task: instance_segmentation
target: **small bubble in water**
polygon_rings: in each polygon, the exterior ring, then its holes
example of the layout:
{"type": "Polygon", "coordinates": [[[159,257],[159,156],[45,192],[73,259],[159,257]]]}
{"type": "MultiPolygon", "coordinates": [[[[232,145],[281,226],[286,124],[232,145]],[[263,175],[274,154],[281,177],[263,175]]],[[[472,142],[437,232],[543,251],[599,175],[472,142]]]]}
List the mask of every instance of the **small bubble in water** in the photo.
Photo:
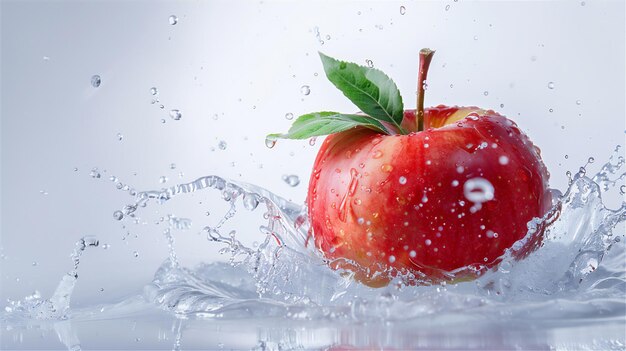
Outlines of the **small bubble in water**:
{"type": "Polygon", "coordinates": [[[117,133],[117,137],[118,141],[122,141],[123,139],[123,134],[119,133],[117,133]]]}
{"type": "Polygon", "coordinates": [[[478,40],[478,36],[476,35],[472,38],[476,41],[478,40]]]}
{"type": "Polygon", "coordinates": [[[405,15],[406,11],[406,7],[404,6],[400,6],[400,13],[401,15],[405,15]]]}
{"type": "Polygon", "coordinates": [[[162,124],[166,123],[166,120],[165,119],[161,119],[161,123],[164,123],[162,124]]]}
{"type": "Polygon", "coordinates": [[[40,190],[40,194],[44,195],[48,195],[48,192],[44,190],[40,190]]]}
{"type": "Polygon", "coordinates": [[[156,87],[152,87],[151,89],[150,87],[150,91],[151,95],[157,95],[158,93],[158,89],[156,87]]]}
{"type": "Polygon", "coordinates": [[[576,104],[579,105],[583,104],[582,103],[582,101],[580,100],[576,100],[576,104]]]}
{"type": "Polygon", "coordinates": [[[283,181],[289,185],[289,186],[294,187],[298,186],[300,184],[300,180],[298,176],[296,175],[283,175],[282,178],[283,181]]]}
{"type": "Polygon", "coordinates": [[[139,253],[136,251],[134,251],[133,254],[134,257],[139,257],[139,253]]]}
{"type": "Polygon", "coordinates": [[[509,162],[509,158],[507,156],[503,155],[499,157],[499,163],[502,165],[507,165],[509,162]]]}
{"type": "Polygon", "coordinates": [[[114,219],[118,220],[118,221],[123,219],[124,215],[122,211],[118,210],[113,213],[113,215],[114,219]]]}
{"type": "Polygon", "coordinates": [[[33,261],[32,264],[32,266],[36,266],[39,264],[35,261],[33,261]]]}
{"type": "Polygon", "coordinates": [[[170,25],[176,25],[178,22],[178,17],[176,15],[173,15],[169,16],[168,20],[170,25]]]}
{"type": "Polygon", "coordinates": [[[104,288],[100,288],[100,291],[103,292],[104,290],[104,288]]]}
{"type": "Polygon", "coordinates": [[[399,182],[399,183],[403,185],[407,183],[407,178],[403,176],[401,176],[401,178],[400,176],[398,180],[399,182]]]}
{"type": "Polygon", "coordinates": [[[48,56],[43,56],[43,60],[45,61],[49,61],[50,59],[50,57],[48,56]]]}
{"type": "Polygon", "coordinates": [[[176,120],[180,120],[182,117],[182,113],[177,109],[172,109],[171,111],[170,109],[169,115],[172,119],[176,120]]]}
{"type": "Polygon", "coordinates": [[[426,239],[425,241],[425,245],[430,246],[432,243],[433,242],[429,239],[426,239]]]}
{"type": "Polygon", "coordinates": [[[553,82],[548,82],[547,88],[548,87],[550,89],[554,89],[555,87],[555,83],[553,82]]]}
{"type": "Polygon", "coordinates": [[[390,263],[394,263],[396,261],[396,257],[392,255],[388,257],[388,259],[390,263]]]}
{"type": "Polygon", "coordinates": [[[300,90],[302,94],[306,96],[310,94],[310,87],[307,85],[303,85],[300,90]]]}
{"type": "Polygon", "coordinates": [[[489,94],[489,92],[488,91],[484,91],[483,94],[484,96],[488,96],[489,94]]]}
{"type": "Polygon", "coordinates": [[[620,188],[620,194],[622,195],[626,194],[626,185],[621,185],[620,188]]]}
{"type": "Polygon", "coordinates": [[[76,167],[74,167],[73,171],[76,172],[78,171],[78,168],[76,167]]]}
{"type": "Polygon", "coordinates": [[[179,172],[178,176],[180,177],[178,178],[183,178],[184,177],[184,173],[183,172],[179,172]]]}
{"type": "Polygon", "coordinates": [[[168,180],[169,179],[165,176],[161,176],[159,179],[159,182],[162,183],[166,183],[168,180]]]}
{"type": "Polygon", "coordinates": [[[102,248],[106,250],[110,248],[110,244],[104,244],[103,243],[102,248]]]}
{"type": "Polygon", "coordinates": [[[173,170],[174,169],[176,169],[176,164],[175,163],[171,163],[169,167],[173,170]]]}
{"type": "Polygon", "coordinates": [[[101,77],[98,75],[93,75],[91,78],[91,83],[92,87],[97,88],[101,85],[101,77]]]}
{"type": "Polygon", "coordinates": [[[218,148],[221,150],[226,150],[227,146],[227,143],[223,140],[218,143],[218,148]]]}
{"type": "Polygon", "coordinates": [[[293,113],[287,113],[286,112],[285,117],[287,120],[292,120],[294,116],[293,113]]]}

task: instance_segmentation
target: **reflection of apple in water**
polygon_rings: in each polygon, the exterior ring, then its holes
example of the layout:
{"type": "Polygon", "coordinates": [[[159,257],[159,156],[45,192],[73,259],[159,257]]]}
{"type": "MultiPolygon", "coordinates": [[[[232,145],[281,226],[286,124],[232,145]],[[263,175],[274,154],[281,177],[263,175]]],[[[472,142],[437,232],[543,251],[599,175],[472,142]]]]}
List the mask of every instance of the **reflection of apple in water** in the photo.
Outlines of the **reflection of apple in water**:
{"type": "Polygon", "coordinates": [[[353,271],[357,279],[371,286],[385,286],[394,272],[411,273],[419,279],[430,281],[445,278],[444,271],[453,271],[470,265],[492,267],[501,255],[527,232],[527,222],[544,214],[551,203],[547,189],[548,173],[540,158],[539,151],[513,122],[493,111],[487,111],[474,107],[444,107],[423,108],[424,85],[432,51],[425,49],[420,52],[420,66],[417,110],[403,110],[402,101],[395,84],[380,71],[343,62],[321,55],[328,78],[366,114],[349,115],[332,112],[313,113],[299,117],[287,134],[269,136],[298,139],[329,134],[318,153],[309,185],[308,206],[315,244],[336,267],[353,271]]]}

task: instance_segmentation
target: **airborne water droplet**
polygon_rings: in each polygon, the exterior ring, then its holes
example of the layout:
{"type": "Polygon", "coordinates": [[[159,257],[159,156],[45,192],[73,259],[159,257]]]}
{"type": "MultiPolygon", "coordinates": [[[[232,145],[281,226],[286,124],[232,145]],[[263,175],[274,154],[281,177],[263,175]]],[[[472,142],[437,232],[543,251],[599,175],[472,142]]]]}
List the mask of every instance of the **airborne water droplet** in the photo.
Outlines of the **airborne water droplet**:
{"type": "Polygon", "coordinates": [[[123,219],[124,215],[122,211],[118,210],[113,213],[113,215],[114,219],[118,220],[118,221],[123,219]]]}
{"type": "Polygon", "coordinates": [[[287,120],[292,120],[294,116],[293,113],[287,113],[286,112],[285,117],[287,120]]]}
{"type": "Polygon", "coordinates": [[[548,82],[548,83],[547,87],[552,90],[553,89],[555,88],[555,83],[553,82],[548,82]]]}
{"type": "Polygon", "coordinates": [[[165,176],[161,176],[159,179],[159,183],[166,183],[168,180],[169,179],[165,176]]]}
{"type": "Polygon", "coordinates": [[[306,96],[310,94],[310,87],[307,85],[303,85],[300,90],[302,94],[306,96]]]}
{"type": "Polygon", "coordinates": [[[101,85],[101,77],[98,75],[93,75],[91,78],[91,83],[92,87],[97,88],[101,85]]]}
{"type": "Polygon", "coordinates": [[[223,140],[218,143],[218,148],[221,150],[226,150],[227,146],[227,143],[223,140]]]}
{"type": "Polygon", "coordinates": [[[182,113],[177,109],[171,109],[169,113],[170,117],[175,120],[180,120],[182,117],[182,113]]]}
{"type": "Polygon", "coordinates": [[[265,141],[265,146],[270,149],[274,147],[276,143],[276,139],[268,138],[266,138],[265,141]]]}
{"type": "Polygon", "coordinates": [[[401,15],[405,15],[406,11],[406,10],[405,6],[400,6],[400,13],[401,15]]]}
{"type": "Polygon", "coordinates": [[[151,95],[157,95],[158,93],[158,89],[156,87],[152,87],[151,89],[150,87],[150,91],[151,95]]]}
{"type": "Polygon", "coordinates": [[[296,175],[283,175],[282,178],[283,181],[289,185],[289,186],[294,187],[298,186],[300,184],[300,180],[298,176],[296,175]]]}
{"type": "Polygon", "coordinates": [[[173,15],[169,16],[168,20],[170,25],[176,25],[178,22],[178,17],[176,15],[173,15]]]}

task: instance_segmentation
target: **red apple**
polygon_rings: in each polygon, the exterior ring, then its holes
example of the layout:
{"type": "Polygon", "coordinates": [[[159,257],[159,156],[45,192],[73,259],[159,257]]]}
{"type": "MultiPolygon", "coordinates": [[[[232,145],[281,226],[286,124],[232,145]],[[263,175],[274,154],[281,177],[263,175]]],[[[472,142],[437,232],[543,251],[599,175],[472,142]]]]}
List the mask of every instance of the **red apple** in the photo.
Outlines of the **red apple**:
{"type": "MultiPolygon", "coordinates": [[[[401,126],[395,130],[406,132],[389,135],[372,128],[357,126],[331,135],[325,139],[315,161],[309,185],[307,202],[314,242],[334,267],[354,271],[356,279],[370,286],[385,286],[395,273],[409,273],[415,276],[415,281],[430,282],[442,279],[467,279],[468,270],[453,277],[446,273],[470,266],[492,267],[506,250],[527,233],[527,224],[533,217],[541,217],[549,208],[551,203],[548,190],[548,172],[541,159],[540,152],[514,122],[493,111],[472,107],[445,107],[423,108],[423,85],[432,51],[421,51],[417,110],[404,110],[401,126]]],[[[394,127],[383,120],[387,132],[394,127]]]]}

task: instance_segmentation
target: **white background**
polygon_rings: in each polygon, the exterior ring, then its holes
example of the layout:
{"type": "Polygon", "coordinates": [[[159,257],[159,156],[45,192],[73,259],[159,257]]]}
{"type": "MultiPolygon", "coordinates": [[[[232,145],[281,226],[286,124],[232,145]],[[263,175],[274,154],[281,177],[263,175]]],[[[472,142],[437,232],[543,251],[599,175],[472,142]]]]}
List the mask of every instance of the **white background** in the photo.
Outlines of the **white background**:
{"type": "MultiPolygon", "coordinates": [[[[397,82],[407,108],[414,108],[417,54],[422,46],[438,50],[430,70],[426,104],[476,105],[497,110],[515,120],[539,147],[552,174],[551,185],[563,190],[567,185],[566,170],[577,170],[591,156],[596,157],[595,169],[606,160],[615,146],[625,142],[625,6],[623,1],[457,1],[432,2],[303,2],[188,1],[174,2],[134,1],[1,1],[1,246],[1,298],[20,298],[37,289],[45,296],[51,294],[60,277],[71,268],[70,254],[74,244],[82,235],[94,235],[112,248],[90,250],[83,257],[75,301],[76,305],[117,300],[145,286],[167,254],[167,244],[153,220],[170,213],[194,218],[193,230],[176,233],[179,255],[189,261],[218,259],[217,248],[195,234],[205,225],[218,220],[219,194],[212,191],[183,199],[169,207],[150,206],[141,213],[151,220],[146,226],[116,222],[111,213],[133,200],[107,179],[113,174],[139,190],[160,189],[159,177],[165,175],[169,185],[210,174],[253,183],[300,203],[304,202],[307,181],[317,148],[304,141],[283,141],[271,150],[264,147],[264,135],[289,129],[286,113],[300,114],[320,110],[352,112],[356,110],[325,78],[316,52],[363,64],[369,59],[397,82]],[[280,179],[283,174],[297,174],[303,182],[293,189],[280,179]],[[153,86],[158,88],[163,110],[151,103],[153,86]],[[98,181],[88,175],[93,166],[106,171],[98,181]],[[183,118],[177,122],[167,116],[170,109],[182,110],[183,118]],[[89,82],[93,74],[101,75],[101,87],[93,88],[89,82]],[[304,96],[300,86],[310,85],[311,94],[304,96]],[[170,14],[178,17],[177,25],[168,24],[170,14]],[[216,147],[221,139],[227,143],[225,151],[216,147]],[[323,45],[314,35],[318,26],[323,45]],[[213,213],[206,218],[201,214],[210,208],[213,213]],[[132,234],[125,240],[120,240],[128,230],[132,234]]],[[[253,241],[259,223],[236,217],[234,225],[243,236],[253,241]]]]}

